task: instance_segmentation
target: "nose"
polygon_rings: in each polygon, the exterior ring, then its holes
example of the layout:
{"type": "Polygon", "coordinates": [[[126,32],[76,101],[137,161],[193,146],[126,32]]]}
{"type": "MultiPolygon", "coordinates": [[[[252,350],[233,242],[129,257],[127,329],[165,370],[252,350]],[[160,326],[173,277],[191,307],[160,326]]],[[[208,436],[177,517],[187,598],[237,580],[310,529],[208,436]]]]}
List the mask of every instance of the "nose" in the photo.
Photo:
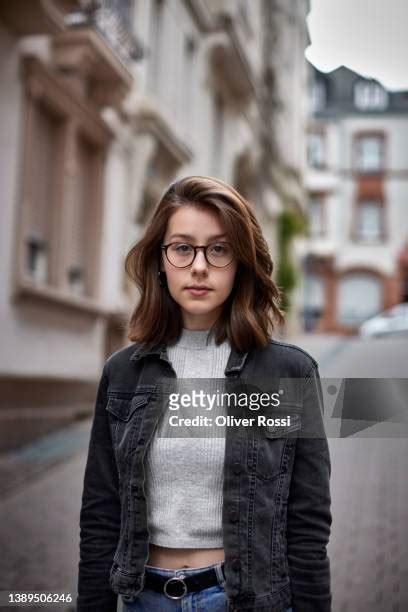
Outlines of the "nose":
{"type": "Polygon", "coordinates": [[[203,249],[199,249],[197,252],[196,256],[192,264],[191,271],[196,273],[200,273],[207,272],[208,270],[208,264],[205,258],[204,254],[203,249]]]}

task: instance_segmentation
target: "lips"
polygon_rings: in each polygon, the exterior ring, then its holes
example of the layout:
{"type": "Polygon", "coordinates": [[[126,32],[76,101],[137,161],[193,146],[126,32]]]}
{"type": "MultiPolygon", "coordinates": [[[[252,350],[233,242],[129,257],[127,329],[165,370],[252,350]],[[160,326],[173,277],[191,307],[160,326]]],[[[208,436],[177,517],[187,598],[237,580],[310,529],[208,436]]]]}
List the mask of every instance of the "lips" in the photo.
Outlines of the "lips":
{"type": "Polygon", "coordinates": [[[191,286],[187,286],[185,289],[189,292],[190,295],[197,297],[199,297],[207,295],[212,289],[209,289],[211,288],[204,286],[195,285],[191,286]]]}

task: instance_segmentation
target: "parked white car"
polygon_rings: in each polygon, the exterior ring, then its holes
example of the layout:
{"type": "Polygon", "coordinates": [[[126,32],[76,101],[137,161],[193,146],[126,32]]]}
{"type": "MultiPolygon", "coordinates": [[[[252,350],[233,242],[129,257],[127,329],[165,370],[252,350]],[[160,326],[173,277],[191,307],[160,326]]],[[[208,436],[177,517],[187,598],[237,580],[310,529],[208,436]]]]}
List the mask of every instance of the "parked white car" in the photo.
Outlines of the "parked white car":
{"type": "Polygon", "coordinates": [[[379,336],[394,335],[408,333],[408,303],[401,303],[390,308],[377,315],[373,316],[362,323],[359,328],[359,332],[360,336],[365,338],[379,336]]]}

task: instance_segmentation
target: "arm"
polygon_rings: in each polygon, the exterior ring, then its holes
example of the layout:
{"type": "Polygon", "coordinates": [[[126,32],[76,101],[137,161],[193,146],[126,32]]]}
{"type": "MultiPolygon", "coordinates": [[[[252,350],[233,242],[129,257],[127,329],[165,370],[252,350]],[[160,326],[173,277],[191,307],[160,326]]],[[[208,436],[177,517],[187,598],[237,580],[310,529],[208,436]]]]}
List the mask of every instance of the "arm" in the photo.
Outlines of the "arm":
{"type": "Polygon", "coordinates": [[[322,419],[322,395],[321,384],[317,367],[313,367],[305,376],[304,387],[304,417],[303,436],[307,431],[311,437],[299,437],[296,442],[296,450],[288,501],[287,536],[288,563],[291,582],[293,612],[331,612],[330,563],[326,549],[329,539],[332,519],[330,509],[331,498],[329,485],[331,470],[329,450],[322,419]]]}
{"type": "Polygon", "coordinates": [[[77,612],[117,612],[117,596],[110,588],[109,576],[120,532],[120,501],[118,491],[118,477],[106,409],[108,380],[105,364],[99,384],[92,427],[85,473],[80,518],[80,554],[78,582],[77,612]]]}

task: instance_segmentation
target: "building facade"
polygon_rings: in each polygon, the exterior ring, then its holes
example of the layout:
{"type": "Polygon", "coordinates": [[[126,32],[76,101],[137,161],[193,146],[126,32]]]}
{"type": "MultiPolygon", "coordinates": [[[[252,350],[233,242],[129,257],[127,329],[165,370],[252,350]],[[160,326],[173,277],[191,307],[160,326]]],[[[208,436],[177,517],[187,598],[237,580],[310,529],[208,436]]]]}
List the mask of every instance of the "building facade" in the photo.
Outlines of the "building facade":
{"type": "Polygon", "coordinates": [[[304,316],[306,330],[328,331],[354,334],[363,320],[397,303],[408,301],[408,148],[408,91],[389,92],[379,82],[361,76],[343,66],[326,75],[310,65],[310,101],[312,110],[308,128],[308,167],[307,176],[309,233],[300,250],[304,272],[304,316]]]}
{"type": "Polygon", "coordinates": [[[301,210],[304,205],[303,176],[306,71],[303,53],[308,41],[305,18],[309,9],[307,0],[253,0],[55,0],[45,3],[40,0],[5,0],[0,7],[0,68],[3,136],[0,147],[2,191],[0,257],[2,349],[0,353],[0,382],[4,406],[69,405],[80,410],[94,398],[95,384],[106,356],[126,344],[126,322],[138,296],[124,274],[123,263],[126,252],[140,234],[155,204],[170,181],[188,174],[215,175],[233,184],[254,204],[273,253],[276,257],[275,223],[278,212],[289,205],[301,210]],[[272,24],[279,35],[272,38],[266,23],[272,24]]]}

